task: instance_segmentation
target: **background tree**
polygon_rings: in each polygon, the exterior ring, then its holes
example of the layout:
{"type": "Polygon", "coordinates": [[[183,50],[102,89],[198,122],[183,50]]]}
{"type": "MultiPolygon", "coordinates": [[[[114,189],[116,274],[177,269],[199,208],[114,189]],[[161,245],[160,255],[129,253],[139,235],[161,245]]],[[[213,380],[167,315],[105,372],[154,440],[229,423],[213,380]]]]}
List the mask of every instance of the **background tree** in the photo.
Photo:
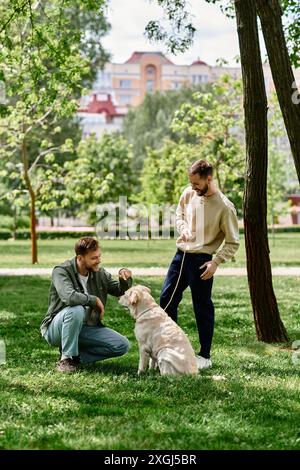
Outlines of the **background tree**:
{"type": "Polygon", "coordinates": [[[138,202],[146,203],[147,205],[156,204],[177,204],[180,196],[183,190],[187,185],[187,169],[198,157],[198,148],[193,145],[186,143],[179,144],[172,141],[166,141],[161,149],[148,149],[141,176],[141,192],[134,198],[138,202]]]}
{"type": "Polygon", "coordinates": [[[181,192],[187,185],[186,172],[188,167],[196,160],[200,158],[207,159],[214,165],[215,175],[219,189],[223,192],[235,203],[238,210],[242,214],[242,198],[244,182],[244,152],[242,143],[243,133],[241,126],[241,83],[233,80],[227,74],[211,87],[211,92],[197,92],[193,94],[193,104],[189,103],[183,104],[175,113],[171,127],[180,142],[167,140],[160,150],[148,149],[141,177],[142,191],[139,196],[141,201],[149,203],[163,203],[177,204],[181,192]],[[156,185],[159,179],[160,184],[156,185]]]}
{"type": "Polygon", "coordinates": [[[0,204],[1,224],[1,228],[10,230],[12,233],[13,239],[16,239],[18,229],[28,229],[30,225],[28,214],[24,214],[24,209],[28,209],[28,196],[27,191],[19,189],[19,185],[10,177],[11,173],[8,171],[0,169],[0,204]],[[11,185],[12,181],[13,180],[14,186],[11,185]]]}
{"type": "MultiPolygon", "coordinates": [[[[299,182],[300,182],[300,99],[292,99],[296,86],[296,84],[291,62],[289,55],[284,33],[282,22],[282,10],[279,0],[255,0],[255,5],[256,11],[259,16],[273,79],[282,114],[285,124],[294,160],[299,182]]],[[[298,36],[299,34],[299,24],[298,26],[298,36]]]]}
{"type": "Polygon", "coordinates": [[[118,202],[120,196],[126,196],[130,198],[135,181],[131,171],[133,155],[127,141],[120,135],[116,133],[114,134],[104,134],[99,141],[93,134],[78,144],[76,159],[65,163],[64,168],[66,172],[64,182],[66,190],[64,198],[62,202],[62,207],[67,207],[71,204],[76,204],[78,208],[78,213],[87,214],[89,218],[89,222],[93,224],[97,222],[97,206],[102,203],[107,202],[118,202]]]}
{"type": "Polygon", "coordinates": [[[236,206],[240,215],[242,214],[242,199],[244,184],[244,163],[243,132],[241,122],[242,107],[241,96],[241,81],[235,81],[225,74],[218,82],[211,86],[211,93],[194,93],[195,104],[188,104],[182,105],[181,109],[175,113],[175,117],[172,124],[172,129],[178,133],[184,141],[187,136],[192,138],[196,146],[198,158],[208,159],[214,165],[214,175],[220,190],[228,196],[236,206]]]}
{"type": "Polygon", "coordinates": [[[241,54],[241,60],[244,90],[244,100],[246,139],[246,181],[244,199],[244,224],[247,261],[248,281],[255,322],[256,331],[258,339],[269,342],[276,341],[288,341],[288,336],[280,317],[277,302],[273,288],[267,229],[267,193],[266,189],[267,181],[268,150],[267,125],[267,101],[259,43],[257,20],[255,7],[251,0],[236,0],[235,4],[238,34],[241,54]],[[259,269],[256,267],[259,262],[259,269]]]}
{"type": "MultiPolygon", "coordinates": [[[[70,21],[71,15],[65,14],[67,3],[62,0],[56,0],[51,2],[41,1],[34,4],[30,1],[16,7],[17,3],[4,1],[1,4],[3,18],[0,37],[2,45],[0,49],[1,69],[0,74],[5,84],[8,103],[2,107],[2,118],[0,123],[2,147],[1,151],[2,167],[8,162],[15,165],[15,173],[21,170],[21,185],[28,190],[30,198],[30,210],[32,250],[32,263],[37,262],[36,222],[36,197],[39,190],[46,187],[44,180],[61,183],[62,174],[59,162],[54,162],[54,153],[60,150],[60,146],[46,138],[39,141],[35,139],[37,129],[50,133],[52,126],[59,130],[59,120],[72,117],[77,109],[76,97],[82,95],[84,82],[91,79],[92,74],[87,50],[82,41],[83,32],[74,26],[74,18],[70,21]],[[31,142],[39,150],[30,156],[31,142]]],[[[103,2],[92,1],[87,2],[73,1],[72,7],[77,6],[82,14],[103,16],[103,2]]],[[[68,138],[64,147],[71,146],[68,138]]],[[[54,197],[51,205],[55,203],[54,197]]]]}
{"type": "Polygon", "coordinates": [[[290,59],[294,67],[298,68],[300,64],[300,5],[298,0],[281,0],[281,5],[283,10],[284,16],[283,20],[284,24],[284,28],[285,36],[287,39],[287,44],[289,49],[289,53],[290,59]]]}
{"type": "Polygon", "coordinates": [[[174,141],[179,140],[177,135],[170,125],[174,116],[175,111],[179,109],[180,105],[184,103],[195,103],[194,92],[204,90],[208,87],[198,86],[196,87],[184,87],[179,90],[172,90],[147,94],[143,102],[136,109],[131,109],[124,119],[123,130],[124,137],[129,141],[132,146],[134,157],[133,167],[139,174],[142,168],[144,159],[147,153],[147,148],[156,149],[160,149],[163,145],[164,139],[170,139],[174,141]]]}
{"type": "Polygon", "coordinates": [[[274,226],[278,221],[279,215],[287,215],[289,205],[286,200],[288,195],[294,191],[294,181],[297,181],[297,175],[290,154],[286,152],[285,148],[288,141],[284,124],[276,95],[273,95],[269,102],[269,155],[267,193],[268,224],[272,226],[273,240],[273,244],[275,244],[274,230],[274,226]]]}

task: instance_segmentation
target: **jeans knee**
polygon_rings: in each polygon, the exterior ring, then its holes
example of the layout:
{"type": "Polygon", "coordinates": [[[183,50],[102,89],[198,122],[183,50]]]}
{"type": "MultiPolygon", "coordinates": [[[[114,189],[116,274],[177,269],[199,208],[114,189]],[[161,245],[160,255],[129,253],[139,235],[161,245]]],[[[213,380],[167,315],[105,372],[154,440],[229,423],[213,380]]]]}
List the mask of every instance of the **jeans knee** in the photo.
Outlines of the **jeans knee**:
{"type": "Polygon", "coordinates": [[[115,347],[115,351],[116,355],[120,356],[125,354],[129,351],[130,347],[130,343],[126,337],[124,337],[122,341],[115,347]]]}
{"type": "Polygon", "coordinates": [[[64,317],[70,319],[74,322],[82,323],[84,321],[85,317],[85,308],[81,305],[77,305],[69,308],[64,317]]]}

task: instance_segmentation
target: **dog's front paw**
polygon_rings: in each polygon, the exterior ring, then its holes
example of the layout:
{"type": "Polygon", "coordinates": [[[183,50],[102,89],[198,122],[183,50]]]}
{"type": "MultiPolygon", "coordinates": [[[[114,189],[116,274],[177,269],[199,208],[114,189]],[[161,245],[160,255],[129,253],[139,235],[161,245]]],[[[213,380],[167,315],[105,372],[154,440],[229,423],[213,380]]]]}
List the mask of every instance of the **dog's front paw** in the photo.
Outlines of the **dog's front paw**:
{"type": "Polygon", "coordinates": [[[142,369],[138,369],[138,376],[140,376],[144,374],[145,372],[146,371],[142,369]]]}
{"type": "Polygon", "coordinates": [[[158,368],[158,364],[157,361],[152,358],[150,358],[149,365],[149,370],[156,370],[158,368]]]}

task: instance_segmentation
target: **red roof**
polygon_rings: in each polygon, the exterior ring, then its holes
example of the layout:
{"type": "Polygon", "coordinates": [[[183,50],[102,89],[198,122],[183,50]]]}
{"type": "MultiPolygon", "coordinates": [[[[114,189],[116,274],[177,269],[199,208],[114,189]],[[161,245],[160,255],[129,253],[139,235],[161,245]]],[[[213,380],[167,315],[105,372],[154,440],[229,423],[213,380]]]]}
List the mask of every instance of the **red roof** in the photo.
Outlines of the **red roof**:
{"type": "Polygon", "coordinates": [[[124,63],[129,64],[141,62],[140,61],[143,55],[147,54],[158,55],[161,57],[162,61],[162,63],[169,64],[174,64],[167,58],[166,58],[162,52],[151,52],[144,51],[140,52],[133,52],[131,56],[131,57],[124,63]]]}
{"type": "Polygon", "coordinates": [[[123,114],[118,112],[117,111],[115,106],[111,100],[111,96],[108,94],[106,100],[98,100],[97,98],[97,94],[93,94],[93,97],[92,101],[88,104],[86,108],[82,108],[78,109],[78,112],[97,113],[103,113],[109,116],[113,117],[118,116],[123,116],[123,114]]]}
{"type": "Polygon", "coordinates": [[[195,61],[190,65],[206,65],[208,64],[198,58],[199,59],[195,61]]]}
{"type": "Polygon", "coordinates": [[[300,194],[290,194],[289,196],[288,194],[288,199],[291,200],[292,204],[299,206],[300,204],[300,194]]]}

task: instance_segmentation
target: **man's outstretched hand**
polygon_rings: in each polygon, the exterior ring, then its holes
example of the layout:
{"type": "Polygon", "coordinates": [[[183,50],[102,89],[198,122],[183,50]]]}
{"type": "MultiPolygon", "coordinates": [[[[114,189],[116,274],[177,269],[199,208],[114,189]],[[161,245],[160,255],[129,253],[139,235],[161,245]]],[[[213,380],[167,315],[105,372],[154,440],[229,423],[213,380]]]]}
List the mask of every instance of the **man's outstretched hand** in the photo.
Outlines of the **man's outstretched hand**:
{"type": "Polygon", "coordinates": [[[119,278],[124,280],[127,281],[131,276],[132,278],[132,273],[129,269],[125,268],[122,268],[119,272],[119,278]]]}

